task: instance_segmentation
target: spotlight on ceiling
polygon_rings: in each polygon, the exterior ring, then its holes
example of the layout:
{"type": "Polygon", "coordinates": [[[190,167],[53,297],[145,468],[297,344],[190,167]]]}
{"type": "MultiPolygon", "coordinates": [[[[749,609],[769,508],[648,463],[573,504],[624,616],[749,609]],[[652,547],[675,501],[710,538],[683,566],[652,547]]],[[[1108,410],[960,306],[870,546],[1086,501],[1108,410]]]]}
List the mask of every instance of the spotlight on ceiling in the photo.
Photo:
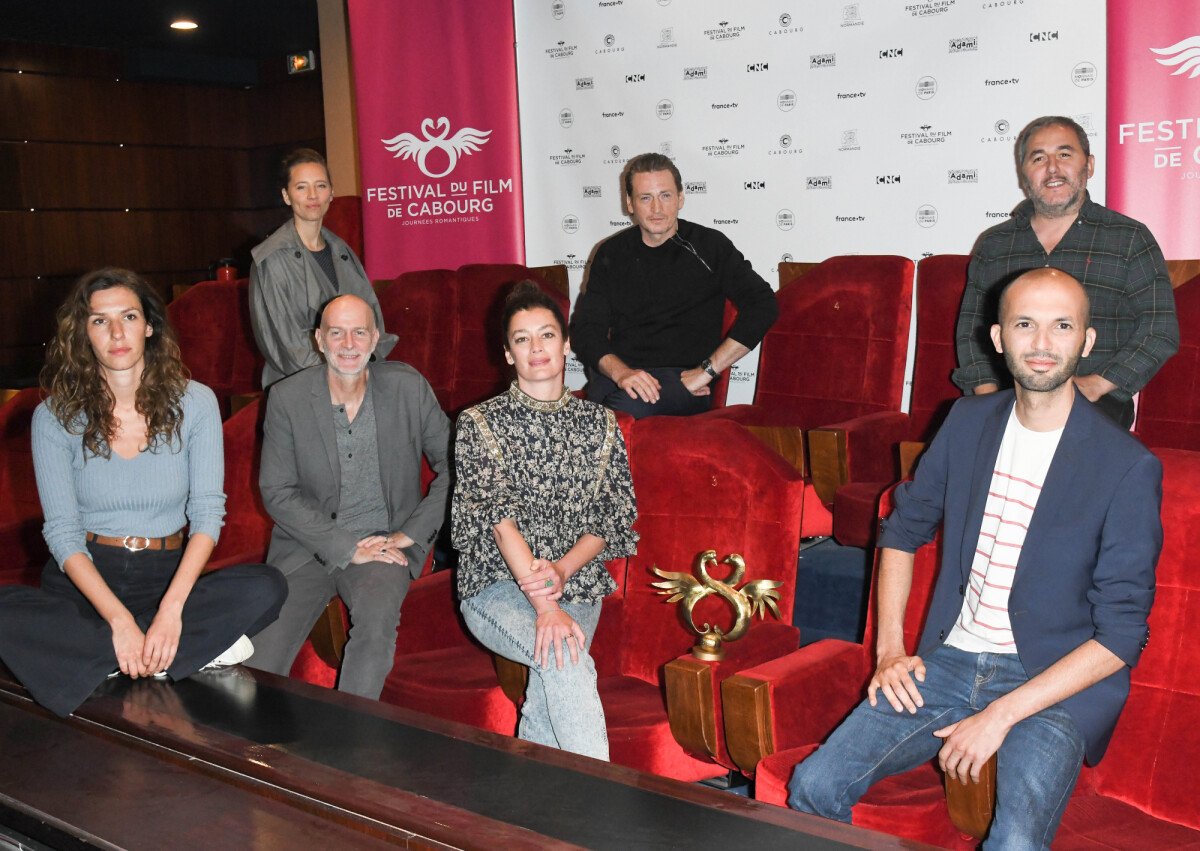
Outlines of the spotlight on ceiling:
{"type": "Polygon", "coordinates": [[[194,21],[187,19],[180,19],[172,22],[170,26],[172,29],[180,31],[188,31],[198,29],[198,24],[194,21]]]}

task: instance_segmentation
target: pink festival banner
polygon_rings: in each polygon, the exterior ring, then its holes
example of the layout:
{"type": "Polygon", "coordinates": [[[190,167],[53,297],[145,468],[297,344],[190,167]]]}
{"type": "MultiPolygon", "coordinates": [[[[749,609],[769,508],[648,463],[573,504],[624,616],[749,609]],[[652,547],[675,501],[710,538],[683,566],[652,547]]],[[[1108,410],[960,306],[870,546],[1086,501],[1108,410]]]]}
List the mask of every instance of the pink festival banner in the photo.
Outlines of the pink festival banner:
{"type": "Polygon", "coordinates": [[[356,99],[362,183],[364,241],[368,275],[375,280],[395,277],[404,271],[457,267],[464,263],[524,262],[519,136],[512,0],[472,0],[471,4],[438,0],[349,0],[348,7],[356,99]]]}
{"type": "Polygon", "coordinates": [[[1168,259],[1200,258],[1200,111],[1200,4],[1193,0],[1108,0],[1108,151],[1106,205],[1147,224],[1168,259]]]}

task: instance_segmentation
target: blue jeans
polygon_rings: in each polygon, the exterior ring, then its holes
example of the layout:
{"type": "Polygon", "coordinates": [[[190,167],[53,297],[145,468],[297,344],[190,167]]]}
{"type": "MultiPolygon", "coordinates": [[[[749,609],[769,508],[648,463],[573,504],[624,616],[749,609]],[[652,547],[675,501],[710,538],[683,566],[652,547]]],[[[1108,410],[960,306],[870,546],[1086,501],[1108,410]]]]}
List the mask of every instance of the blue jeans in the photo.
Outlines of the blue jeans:
{"type": "Polygon", "coordinates": [[[560,603],[561,608],[584,630],[586,647],[579,650],[579,662],[572,663],[566,641],[563,648],[563,668],[558,670],[552,649],[548,666],[542,669],[533,657],[536,631],[536,611],[514,581],[500,581],[489,586],[478,594],[463,600],[460,606],[465,621],[472,634],[492,652],[529,667],[529,677],[518,730],[520,739],[608,761],[609,751],[604,713],[598,693],[594,661],[588,652],[600,615],[601,603],[560,603]]]}
{"type": "MultiPolygon", "coordinates": [[[[975,714],[1028,680],[1017,655],[965,652],[943,644],[925,658],[926,682],[917,684],[925,704],[915,714],[896,712],[880,693],[875,708],[864,700],[817,751],[797,767],[790,782],[788,804],[792,808],[849,823],[852,807],[873,784],[887,776],[907,771],[935,757],[944,742],[932,732],[975,714]]],[[[984,848],[1015,849],[1049,848],[1075,784],[1083,758],[1084,742],[1072,718],[1057,704],[1018,723],[1009,732],[999,750],[995,817],[984,848]]]]}

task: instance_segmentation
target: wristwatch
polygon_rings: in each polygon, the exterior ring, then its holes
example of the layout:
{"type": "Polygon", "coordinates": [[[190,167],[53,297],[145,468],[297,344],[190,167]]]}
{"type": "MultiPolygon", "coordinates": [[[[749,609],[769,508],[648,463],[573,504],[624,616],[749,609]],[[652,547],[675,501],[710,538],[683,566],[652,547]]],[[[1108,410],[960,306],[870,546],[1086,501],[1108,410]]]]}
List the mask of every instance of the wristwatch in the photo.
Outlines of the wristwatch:
{"type": "Polygon", "coordinates": [[[712,360],[706,357],[701,363],[700,366],[713,380],[717,379],[720,375],[714,370],[712,360]]]}

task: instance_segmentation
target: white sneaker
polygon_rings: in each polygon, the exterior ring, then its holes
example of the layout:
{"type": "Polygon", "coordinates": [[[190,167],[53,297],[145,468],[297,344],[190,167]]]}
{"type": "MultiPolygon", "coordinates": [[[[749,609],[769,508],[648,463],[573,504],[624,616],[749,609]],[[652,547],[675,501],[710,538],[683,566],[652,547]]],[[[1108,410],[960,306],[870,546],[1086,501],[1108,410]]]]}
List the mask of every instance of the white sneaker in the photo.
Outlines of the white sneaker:
{"type": "Polygon", "coordinates": [[[200,670],[214,670],[238,664],[251,657],[254,652],[253,644],[247,636],[241,635],[231,647],[207,664],[203,666],[200,670]]]}

